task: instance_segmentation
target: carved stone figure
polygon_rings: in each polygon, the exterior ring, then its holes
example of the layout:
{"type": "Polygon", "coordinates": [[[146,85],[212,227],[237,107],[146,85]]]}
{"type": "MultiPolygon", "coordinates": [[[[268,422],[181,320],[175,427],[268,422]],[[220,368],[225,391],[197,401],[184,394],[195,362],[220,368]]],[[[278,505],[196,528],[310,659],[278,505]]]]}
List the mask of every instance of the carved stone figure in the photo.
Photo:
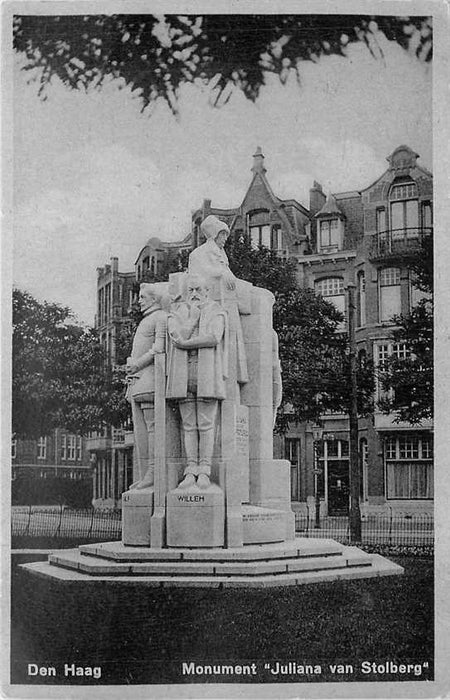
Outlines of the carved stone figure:
{"type": "Polygon", "coordinates": [[[169,347],[168,352],[168,373],[166,398],[178,400],[187,462],[184,471],[184,477],[178,487],[185,488],[195,485],[204,489],[209,488],[215,432],[215,424],[219,400],[225,399],[225,380],[227,375],[228,341],[228,330],[227,313],[219,304],[208,299],[208,288],[203,278],[198,275],[188,274],[186,301],[180,304],[175,312],[169,313],[168,322],[169,347]]]}
{"type": "Polygon", "coordinates": [[[152,486],[154,482],[154,447],[155,443],[154,394],[155,389],[154,366],[154,354],[165,352],[167,325],[167,312],[164,307],[168,304],[167,283],[144,284],[140,285],[139,304],[144,315],[134,335],[131,355],[127,362],[127,373],[128,379],[127,398],[131,402],[134,431],[135,464],[137,469],[138,479],[131,485],[130,490],[137,489],[143,489],[152,486]]]}
{"type": "Polygon", "coordinates": [[[210,289],[210,297],[214,299],[227,309],[230,323],[231,341],[235,346],[237,374],[236,378],[240,385],[248,381],[247,359],[244,345],[240,313],[249,313],[249,310],[245,308],[248,303],[248,296],[251,285],[236,278],[230,268],[224,246],[230,234],[229,226],[214,215],[208,215],[201,225],[201,231],[208,240],[190,253],[188,270],[190,274],[198,274],[203,278],[210,289]]]}
{"type": "Polygon", "coordinates": [[[214,215],[210,215],[205,218],[201,225],[201,230],[207,239],[205,243],[192,251],[189,257],[189,272],[193,274],[198,274],[206,280],[209,278],[215,278],[222,279],[226,288],[233,290],[236,286],[236,278],[230,269],[227,256],[225,252],[224,247],[230,233],[229,227],[214,215]]]}

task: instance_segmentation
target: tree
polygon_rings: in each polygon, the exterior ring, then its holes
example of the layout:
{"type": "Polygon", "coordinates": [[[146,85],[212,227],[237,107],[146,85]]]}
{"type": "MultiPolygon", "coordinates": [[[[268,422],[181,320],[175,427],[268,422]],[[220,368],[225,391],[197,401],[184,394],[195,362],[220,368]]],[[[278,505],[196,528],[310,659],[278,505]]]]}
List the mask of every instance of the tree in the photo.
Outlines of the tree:
{"type": "MultiPolygon", "coordinates": [[[[279,432],[285,432],[290,422],[317,421],[325,411],[344,411],[348,414],[350,370],[347,335],[337,332],[339,322],[343,320],[342,314],[330,303],[309,289],[298,289],[295,276],[295,260],[283,260],[274,252],[262,247],[256,250],[252,249],[249,239],[242,237],[233,241],[230,237],[227,249],[231,268],[236,276],[272,291],[275,297],[273,316],[274,327],[279,336],[279,351],[283,374],[283,400],[279,410],[276,427],[279,432]]],[[[371,411],[374,385],[371,362],[360,363],[357,374],[358,388],[358,408],[361,415],[371,411]]]]}
{"type": "Polygon", "coordinates": [[[379,378],[385,394],[379,402],[379,407],[385,413],[397,412],[396,422],[405,421],[418,426],[425,420],[432,418],[433,414],[434,382],[433,341],[433,239],[428,235],[423,237],[420,247],[411,260],[410,268],[415,276],[415,286],[425,295],[412,309],[410,314],[398,316],[393,319],[396,327],[391,335],[393,343],[406,344],[407,357],[401,358],[392,355],[379,370],[379,378]]]}
{"type": "Polygon", "coordinates": [[[296,279],[295,275],[296,263],[294,259],[283,259],[275,252],[263,246],[253,248],[248,236],[242,235],[228,237],[225,247],[231,268],[236,277],[250,282],[256,286],[264,287],[277,294],[286,293],[296,288],[296,279]]]}
{"type": "MultiPolygon", "coordinates": [[[[276,302],[274,308],[274,325],[279,337],[280,358],[283,371],[283,402],[280,408],[277,429],[281,432],[285,431],[289,422],[317,421],[323,413],[330,411],[349,413],[349,389],[350,377],[349,346],[347,334],[337,332],[338,324],[343,318],[333,305],[315,294],[311,289],[295,289],[286,294],[276,295],[276,302]]],[[[359,365],[357,373],[358,395],[358,409],[360,416],[372,412],[373,372],[369,362],[359,365]]]]}
{"type": "Polygon", "coordinates": [[[73,432],[83,434],[102,427],[105,422],[119,425],[126,409],[123,397],[124,391],[123,385],[106,360],[105,353],[94,331],[76,325],[68,308],[53,303],[39,302],[26,292],[16,289],[13,292],[13,343],[12,414],[13,432],[19,437],[35,438],[47,434],[56,427],[63,427],[73,432]]]}
{"type": "Polygon", "coordinates": [[[108,79],[118,79],[140,98],[143,110],[161,97],[175,113],[180,89],[186,83],[207,84],[215,90],[215,105],[227,102],[234,87],[242,90],[247,98],[255,101],[268,74],[276,74],[284,84],[292,71],[300,78],[300,63],[305,60],[314,61],[325,55],[346,55],[346,47],[356,42],[364,42],[373,55],[383,55],[375,37],[377,29],[404,48],[415,46],[416,55],[423,61],[431,61],[432,35],[431,18],[418,16],[404,17],[360,15],[272,15],[245,14],[241,15],[166,15],[162,18],[151,14],[139,15],[85,15],[47,16],[17,15],[14,20],[14,48],[27,57],[26,70],[38,69],[40,81],[39,93],[43,96],[53,76],[57,76],[70,89],[98,88],[108,79]]]}

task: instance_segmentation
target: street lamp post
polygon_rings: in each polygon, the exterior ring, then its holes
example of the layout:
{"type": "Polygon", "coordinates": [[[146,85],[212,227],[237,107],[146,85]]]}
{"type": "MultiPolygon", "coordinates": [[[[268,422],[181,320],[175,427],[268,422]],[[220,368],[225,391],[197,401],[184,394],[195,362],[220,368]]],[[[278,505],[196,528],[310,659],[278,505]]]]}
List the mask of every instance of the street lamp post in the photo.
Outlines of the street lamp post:
{"type": "Polygon", "coordinates": [[[350,538],[352,543],[357,543],[361,542],[361,516],[359,498],[360,500],[360,481],[358,447],[358,417],[357,394],[358,390],[357,381],[356,347],[355,324],[355,285],[351,282],[347,287],[348,293],[348,324],[349,346],[350,378],[349,397],[350,395],[349,417],[350,439],[350,501],[349,518],[350,538]]]}
{"type": "Polygon", "coordinates": [[[323,435],[323,429],[321,425],[315,425],[313,428],[313,438],[314,460],[314,467],[313,471],[314,477],[315,511],[315,522],[314,529],[320,529],[320,499],[318,478],[322,471],[319,467],[318,450],[318,444],[323,435]]]}

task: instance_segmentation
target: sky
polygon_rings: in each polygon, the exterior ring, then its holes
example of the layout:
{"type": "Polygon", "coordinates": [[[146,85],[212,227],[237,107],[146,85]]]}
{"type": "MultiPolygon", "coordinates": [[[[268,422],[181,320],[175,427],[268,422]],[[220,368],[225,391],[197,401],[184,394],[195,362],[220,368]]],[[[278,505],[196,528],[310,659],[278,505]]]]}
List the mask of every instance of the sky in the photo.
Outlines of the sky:
{"type": "Polygon", "coordinates": [[[139,252],[151,236],[174,241],[189,233],[191,213],[208,197],[214,206],[226,208],[240,205],[251,179],[252,156],[258,145],[263,149],[268,180],[277,196],[296,199],[307,207],[309,189],[317,179],[327,193],[363,189],[380,176],[387,167],[386,157],[398,146],[406,143],[420,155],[419,163],[432,171],[431,67],[423,65],[414,57],[379,34],[377,38],[384,57],[375,59],[364,45],[349,46],[347,57],[322,57],[317,64],[302,62],[300,84],[293,78],[284,86],[272,75],[255,104],[247,100],[237,89],[224,107],[214,108],[210,89],[187,85],[181,92],[177,119],[161,101],[150,114],[141,113],[139,101],[113,81],[98,92],[67,91],[56,79],[47,91],[47,101],[39,100],[36,83],[27,84],[30,75],[21,70],[23,58],[15,57],[13,99],[14,165],[13,284],[39,298],[69,306],[81,323],[94,324],[97,267],[108,263],[111,256],[118,256],[120,271],[131,271],[139,252]]]}

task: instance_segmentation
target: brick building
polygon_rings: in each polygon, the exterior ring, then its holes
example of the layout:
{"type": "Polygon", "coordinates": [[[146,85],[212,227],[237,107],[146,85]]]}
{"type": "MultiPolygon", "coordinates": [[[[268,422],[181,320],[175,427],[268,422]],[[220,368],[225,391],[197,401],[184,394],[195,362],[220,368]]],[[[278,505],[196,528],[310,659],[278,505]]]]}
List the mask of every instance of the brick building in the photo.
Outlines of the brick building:
{"type": "MultiPolygon", "coordinates": [[[[338,193],[328,196],[321,209],[314,215],[311,228],[311,254],[297,256],[299,285],[312,288],[329,299],[342,311],[347,312],[346,289],[349,283],[355,283],[357,303],[356,338],[358,352],[373,358],[376,367],[389,355],[406,356],[406,345],[392,343],[392,316],[408,312],[421,295],[414,285],[414,278],[409,266],[411,251],[417,249],[423,236],[432,235],[432,174],[417,164],[418,155],[406,146],[399,146],[388,159],[389,167],[375,182],[359,192],[338,193]]],[[[410,510],[428,510],[432,508],[433,491],[432,424],[426,421],[419,427],[395,421],[396,415],[385,415],[376,410],[373,417],[359,420],[359,444],[361,487],[361,507],[363,514],[387,509],[410,510]]],[[[322,470],[319,486],[322,498],[322,508],[325,513],[339,515],[347,512],[349,483],[349,439],[348,418],[343,415],[323,416],[323,435],[319,447],[319,466],[322,470]]],[[[292,426],[286,437],[284,448],[292,464],[292,491],[295,502],[312,504],[314,495],[313,464],[313,426],[292,426]]],[[[381,398],[381,387],[377,385],[375,399],[381,398]]]]}
{"type": "Polygon", "coordinates": [[[12,505],[28,504],[37,505],[67,504],[76,507],[87,507],[91,504],[93,484],[93,471],[89,452],[86,446],[86,442],[82,437],[57,428],[50,435],[41,437],[37,440],[19,440],[13,437],[11,448],[12,476],[12,505]]]}
{"type": "MultiPolygon", "coordinates": [[[[264,156],[259,147],[253,157],[252,178],[241,204],[235,208],[217,209],[208,199],[192,216],[192,232],[178,243],[165,243],[152,237],[140,252],[133,273],[119,273],[117,260],[113,258],[107,271],[99,272],[98,292],[111,284],[96,322],[114,361],[116,354],[117,327],[123,322],[132,296],[132,283],[140,280],[147,269],[156,274],[162,272],[167,261],[176,251],[188,250],[201,244],[200,223],[209,214],[214,214],[229,225],[232,235],[247,234],[254,244],[269,247],[282,256],[296,259],[298,286],[312,288],[347,313],[347,285],[356,284],[357,306],[356,337],[358,352],[374,358],[375,364],[380,364],[389,355],[406,356],[404,344],[392,344],[392,315],[407,312],[420,296],[409,268],[410,253],[419,245],[423,236],[432,234],[432,174],[417,163],[418,155],[407,146],[400,146],[388,158],[388,167],[373,184],[359,191],[324,194],[320,183],[313,183],[307,208],[294,199],[281,199],[274,194],[267,178],[264,156]],[[121,303],[115,304],[120,295],[120,284],[122,288],[121,303]]],[[[359,446],[361,477],[361,505],[363,513],[388,509],[425,510],[432,508],[433,488],[432,425],[427,422],[418,427],[395,422],[395,416],[375,412],[374,416],[359,420],[359,446]]],[[[349,475],[349,428],[347,415],[330,414],[322,417],[323,434],[317,445],[318,465],[321,471],[318,481],[322,512],[332,515],[345,515],[348,509],[349,475]]],[[[132,464],[132,432],[117,430],[115,436],[110,432],[90,445],[97,458],[96,502],[112,504],[129,484],[132,464]]],[[[292,425],[286,436],[275,440],[276,456],[290,459],[293,509],[300,510],[313,505],[315,494],[313,425],[292,425]]]]}

